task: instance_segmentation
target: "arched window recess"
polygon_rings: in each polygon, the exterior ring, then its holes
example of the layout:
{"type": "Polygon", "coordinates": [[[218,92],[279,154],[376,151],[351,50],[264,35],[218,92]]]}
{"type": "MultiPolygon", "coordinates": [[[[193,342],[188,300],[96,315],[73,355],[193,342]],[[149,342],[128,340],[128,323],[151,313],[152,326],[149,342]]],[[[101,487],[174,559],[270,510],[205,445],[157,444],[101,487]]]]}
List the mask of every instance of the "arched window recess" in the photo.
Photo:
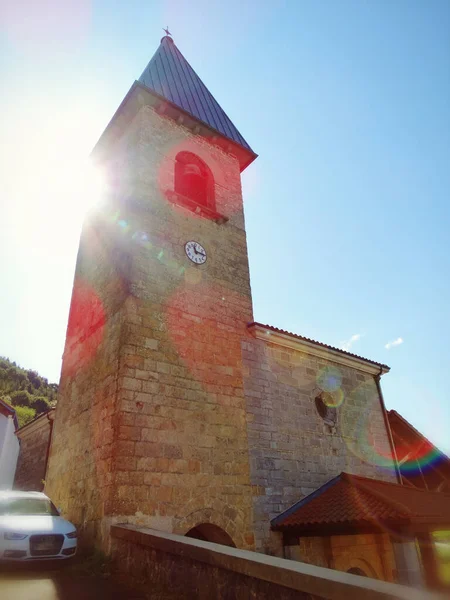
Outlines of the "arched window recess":
{"type": "Polygon", "coordinates": [[[169,200],[184,207],[201,216],[212,219],[219,223],[227,222],[228,218],[216,211],[215,198],[215,184],[213,175],[210,169],[203,160],[191,152],[183,151],[178,153],[175,160],[174,185],[174,191],[167,193],[169,200]]]}

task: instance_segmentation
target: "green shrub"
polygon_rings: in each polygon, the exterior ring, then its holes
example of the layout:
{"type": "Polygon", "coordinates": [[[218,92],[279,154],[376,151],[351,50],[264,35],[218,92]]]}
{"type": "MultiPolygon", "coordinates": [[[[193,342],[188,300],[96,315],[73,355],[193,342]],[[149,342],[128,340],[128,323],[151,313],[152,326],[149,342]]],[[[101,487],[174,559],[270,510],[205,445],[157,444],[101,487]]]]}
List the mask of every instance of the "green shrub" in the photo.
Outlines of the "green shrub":
{"type": "Polygon", "coordinates": [[[36,412],[34,409],[26,406],[14,406],[20,428],[35,418],[36,412]]]}
{"type": "Polygon", "coordinates": [[[9,394],[11,401],[12,406],[18,406],[31,407],[32,397],[26,390],[17,390],[19,391],[14,391],[9,394]]]}

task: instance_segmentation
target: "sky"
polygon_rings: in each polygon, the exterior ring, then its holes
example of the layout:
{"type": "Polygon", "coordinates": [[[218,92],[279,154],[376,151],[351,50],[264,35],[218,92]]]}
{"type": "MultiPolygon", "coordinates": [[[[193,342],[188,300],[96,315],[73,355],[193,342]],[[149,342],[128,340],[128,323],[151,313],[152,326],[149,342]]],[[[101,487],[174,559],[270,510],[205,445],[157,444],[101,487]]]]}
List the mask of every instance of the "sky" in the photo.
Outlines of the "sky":
{"type": "Polygon", "coordinates": [[[165,25],[169,25],[176,44],[259,156],[242,176],[255,319],[390,365],[392,371],[381,379],[386,406],[395,409],[443,450],[450,454],[450,396],[447,378],[450,372],[450,207],[450,3],[446,0],[300,0],[269,2],[246,0],[135,1],[97,0],[45,0],[41,2],[0,0],[0,201],[3,214],[0,241],[0,354],[57,382],[59,377],[80,227],[92,197],[86,191],[101,185],[87,164],[89,153],[134,80],[138,78],[159,44],[165,25]]]}

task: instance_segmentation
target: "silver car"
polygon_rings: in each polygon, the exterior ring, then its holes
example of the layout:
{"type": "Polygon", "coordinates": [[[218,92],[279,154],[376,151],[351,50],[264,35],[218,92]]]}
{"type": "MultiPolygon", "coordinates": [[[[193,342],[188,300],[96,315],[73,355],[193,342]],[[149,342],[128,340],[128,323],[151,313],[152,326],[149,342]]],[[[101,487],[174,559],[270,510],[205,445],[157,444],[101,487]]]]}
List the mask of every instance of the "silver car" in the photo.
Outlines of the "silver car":
{"type": "Polygon", "coordinates": [[[60,516],[58,511],[51,501],[44,493],[36,492],[0,491],[0,560],[24,561],[48,559],[67,559],[76,555],[77,545],[77,532],[74,525],[60,516]]]}

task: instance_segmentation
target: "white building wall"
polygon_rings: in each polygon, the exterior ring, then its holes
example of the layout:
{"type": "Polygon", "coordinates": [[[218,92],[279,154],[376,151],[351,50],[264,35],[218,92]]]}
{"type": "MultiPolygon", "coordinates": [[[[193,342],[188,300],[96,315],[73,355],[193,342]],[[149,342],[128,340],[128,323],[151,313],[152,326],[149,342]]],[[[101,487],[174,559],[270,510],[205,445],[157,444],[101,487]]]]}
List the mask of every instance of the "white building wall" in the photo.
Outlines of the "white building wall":
{"type": "Polygon", "coordinates": [[[0,415],[0,489],[12,489],[20,447],[19,441],[15,434],[15,428],[13,418],[0,415]]]}

